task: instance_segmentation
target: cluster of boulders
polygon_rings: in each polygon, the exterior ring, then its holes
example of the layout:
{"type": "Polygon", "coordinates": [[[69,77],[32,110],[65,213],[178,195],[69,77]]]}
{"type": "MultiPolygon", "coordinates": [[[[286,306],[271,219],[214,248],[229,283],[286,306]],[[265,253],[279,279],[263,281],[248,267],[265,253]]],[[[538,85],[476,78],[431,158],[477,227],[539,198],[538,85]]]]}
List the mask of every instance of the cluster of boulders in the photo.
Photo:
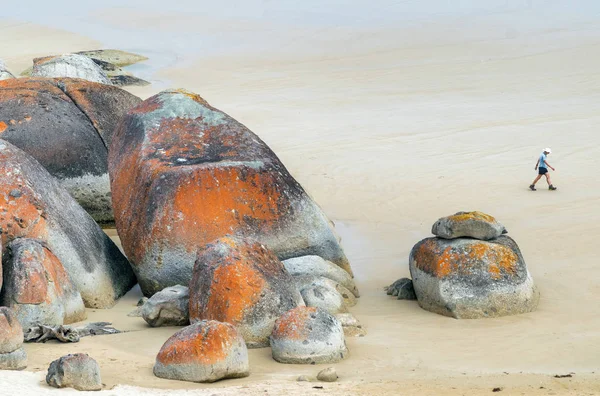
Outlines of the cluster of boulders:
{"type": "MultiPolygon", "coordinates": [[[[248,348],[272,346],[273,359],[286,363],[315,363],[336,362],[348,355],[345,335],[364,335],[364,329],[348,311],[359,295],[349,264],[330,221],[263,141],[237,121],[213,107],[196,94],[181,90],[166,91],[143,101],[111,85],[74,78],[27,77],[0,82],[0,228],[3,280],[0,284],[0,304],[9,308],[23,343],[23,328],[30,343],[56,339],[65,342],[76,342],[85,335],[66,325],[85,319],[85,307],[109,308],[138,281],[147,298],[136,312],[151,326],[186,326],[166,342],[156,358],[155,375],[166,378],[202,382],[249,375],[248,348]],[[111,223],[113,216],[128,260],[95,222],[111,223]]],[[[53,386],[70,386],[79,389],[100,389],[96,363],[84,355],[72,355],[53,362],[46,381],[53,386]],[[76,377],[85,378],[84,385],[74,383],[76,377]],[[78,374],[78,368],[92,374],[78,374]]],[[[37,59],[32,74],[39,75],[76,60],[76,56],[37,59]]],[[[6,353],[25,353],[17,348],[6,353]]]]}
{"type": "Polygon", "coordinates": [[[439,219],[432,227],[432,232],[436,237],[426,238],[415,245],[410,254],[409,265],[412,281],[405,279],[397,281],[388,288],[388,294],[411,297],[412,288],[420,306],[429,311],[456,318],[466,319],[505,316],[530,312],[536,309],[539,299],[539,293],[527,268],[519,247],[513,239],[506,235],[507,231],[495,218],[484,213],[476,212],[459,212],[453,215],[439,219]]]}

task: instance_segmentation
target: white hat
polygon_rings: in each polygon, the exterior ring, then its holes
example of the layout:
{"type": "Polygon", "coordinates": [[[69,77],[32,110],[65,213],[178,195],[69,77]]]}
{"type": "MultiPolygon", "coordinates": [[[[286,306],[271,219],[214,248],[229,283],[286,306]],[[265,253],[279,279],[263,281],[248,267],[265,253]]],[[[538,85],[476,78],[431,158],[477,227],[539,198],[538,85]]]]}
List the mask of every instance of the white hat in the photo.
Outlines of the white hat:
{"type": "Polygon", "coordinates": [[[544,149],[544,152],[546,152],[550,154],[551,153],[552,153],[551,149],[547,147],[547,148],[544,149]]]}

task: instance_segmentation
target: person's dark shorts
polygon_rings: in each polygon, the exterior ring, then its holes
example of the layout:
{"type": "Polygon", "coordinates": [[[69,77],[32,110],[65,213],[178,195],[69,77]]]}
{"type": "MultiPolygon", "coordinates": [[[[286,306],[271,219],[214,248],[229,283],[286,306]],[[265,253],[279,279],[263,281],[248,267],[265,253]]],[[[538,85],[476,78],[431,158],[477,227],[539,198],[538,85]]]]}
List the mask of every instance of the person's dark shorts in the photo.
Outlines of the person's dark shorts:
{"type": "Polygon", "coordinates": [[[539,175],[543,175],[547,173],[548,172],[547,168],[540,167],[539,169],[538,167],[539,173],[539,175]]]}

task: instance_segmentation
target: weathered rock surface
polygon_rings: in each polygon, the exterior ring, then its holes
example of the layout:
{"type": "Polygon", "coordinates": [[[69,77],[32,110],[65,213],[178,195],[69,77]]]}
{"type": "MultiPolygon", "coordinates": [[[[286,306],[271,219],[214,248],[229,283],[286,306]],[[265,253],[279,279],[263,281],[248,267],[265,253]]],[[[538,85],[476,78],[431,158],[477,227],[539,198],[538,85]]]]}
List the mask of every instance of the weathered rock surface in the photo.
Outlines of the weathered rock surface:
{"type": "Polygon", "coordinates": [[[321,288],[329,289],[329,295],[337,293],[342,297],[346,307],[356,306],[357,300],[353,293],[341,284],[329,278],[311,275],[298,275],[293,277],[296,286],[301,293],[306,289],[321,288]]]}
{"type": "Polygon", "coordinates": [[[258,137],[237,121],[211,106],[199,96],[185,91],[172,90],[162,92],[146,100],[128,113],[117,128],[109,154],[109,167],[116,224],[126,253],[132,262],[144,294],[150,295],[166,287],[189,282],[198,247],[229,234],[253,238],[271,250],[281,259],[307,255],[319,255],[351,273],[350,266],[328,219],[285,168],[275,154],[258,137]]]}
{"type": "Polygon", "coordinates": [[[142,316],[147,323],[152,327],[169,326],[184,326],[189,324],[189,291],[188,287],[178,285],[166,288],[152,296],[142,307],[142,316]]]}
{"type": "MultiPolygon", "coordinates": [[[[56,257],[81,295],[86,306],[98,308],[108,308],[135,284],[135,277],[126,259],[110,239],[59,183],[33,158],[6,141],[0,140],[0,231],[1,245],[5,248],[14,240],[21,238],[39,239],[44,243],[44,247],[56,257]]],[[[4,293],[4,302],[13,297],[4,293]]]]}
{"type": "Polygon", "coordinates": [[[214,382],[221,379],[247,377],[249,373],[248,351],[243,338],[232,324],[215,321],[201,321],[184,328],[170,337],[162,347],[157,356],[154,368],[154,373],[157,377],[169,379],[196,382],[214,382]]]}
{"type": "Polygon", "coordinates": [[[34,157],[54,176],[60,180],[63,185],[69,192],[98,222],[109,223],[114,222],[107,165],[107,154],[115,126],[128,109],[138,104],[140,99],[119,88],[77,79],[19,78],[0,82],[0,138],[8,141],[34,157]]]}
{"type": "Polygon", "coordinates": [[[435,222],[432,228],[432,233],[437,236],[447,239],[452,239],[462,237],[469,237],[484,240],[488,240],[496,238],[503,234],[507,233],[506,228],[493,217],[481,212],[475,211],[473,212],[458,212],[454,215],[441,218],[435,222]]]}
{"type": "Polygon", "coordinates": [[[6,66],[2,60],[0,60],[0,80],[12,79],[16,77],[8,70],[6,66]]]}
{"type": "Polygon", "coordinates": [[[301,295],[306,306],[313,307],[317,307],[323,309],[333,315],[349,311],[342,296],[339,292],[323,286],[314,286],[312,287],[308,287],[301,290],[301,295]]]}
{"type": "Polygon", "coordinates": [[[193,323],[200,320],[216,320],[233,324],[241,334],[250,348],[269,346],[269,338],[275,322],[282,314],[293,308],[305,304],[292,279],[275,255],[258,242],[232,237],[224,237],[210,244],[199,252],[190,286],[190,321],[193,323]]]}
{"type": "Polygon", "coordinates": [[[321,309],[313,307],[298,307],[287,312],[276,321],[270,340],[273,358],[277,361],[282,363],[305,364],[332,363],[340,361],[347,356],[348,352],[341,323],[333,316],[321,309]]]}
{"type": "Polygon", "coordinates": [[[86,56],[77,54],[65,54],[63,55],[52,56],[34,59],[34,63],[31,75],[33,77],[61,77],[78,78],[93,82],[111,85],[111,83],[107,75],[93,60],[86,56]]]}
{"type": "Polygon", "coordinates": [[[537,306],[539,295],[517,244],[509,236],[501,236],[489,241],[484,241],[466,238],[448,240],[439,238],[426,238],[415,245],[411,251],[409,266],[419,304],[424,309],[447,316],[466,319],[473,318],[494,317],[518,314],[533,311],[537,306]]]}
{"type": "Polygon", "coordinates": [[[335,382],[339,378],[336,371],[334,367],[330,367],[320,371],[317,376],[317,380],[324,382],[335,382]]]}
{"type": "Polygon", "coordinates": [[[57,257],[46,247],[42,241],[28,238],[17,238],[8,244],[8,249],[3,261],[4,283],[0,297],[0,305],[11,307],[24,329],[36,324],[55,325],[68,324],[86,319],[85,305],[80,294],[57,257]]]}
{"type": "Polygon", "coordinates": [[[46,382],[52,387],[61,388],[70,387],[82,391],[90,391],[101,390],[102,384],[100,374],[100,369],[96,361],[86,354],[81,353],[65,355],[50,364],[46,378],[46,382]]]}
{"type": "Polygon", "coordinates": [[[149,300],[147,297],[143,297],[138,301],[137,305],[136,309],[135,309],[127,314],[127,316],[132,317],[142,317],[143,305],[144,307],[145,303],[149,300]]]}
{"type": "Polygon", "coordinates": [[[386,288],[387,295],[391,295],[397,297],[398,300],[417,300],[412,280],[408,278],[401,278],[396,281],[391,285],[386,288]]]}
{"type": "Polygon", "coordinates": [[[27,356],[25,351],[22,346],[24,337],[22,328],[15,314],[8,307],[0,307],[0,370],[19,370],[24,369],[27,365],[27,356]]]}
{"type": "Polygon", "coordinates": [[[334,316],[338,319],[342,326],[344,333],[345,337],[362,337],[366,335],[367,331],[357,319],[350,313],[339,313],[334,316]]]}
{"type": "Polygon", "coordinates": [[[324,277],[337,282],[352,292],[357,297],[359,297],[359,292],[351,275],[350,274],[331,262],[323,259],[322,257],[313,255],[292,258],[282,261],[286,269],[292,276],[303,275],[308,275],[324,277]]]}

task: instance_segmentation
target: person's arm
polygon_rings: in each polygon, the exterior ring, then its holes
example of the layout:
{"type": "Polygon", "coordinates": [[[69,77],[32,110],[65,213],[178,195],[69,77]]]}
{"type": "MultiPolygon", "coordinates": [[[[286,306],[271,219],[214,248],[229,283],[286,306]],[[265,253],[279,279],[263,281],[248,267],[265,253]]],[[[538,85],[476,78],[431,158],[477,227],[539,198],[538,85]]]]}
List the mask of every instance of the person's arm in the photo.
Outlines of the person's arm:
{"type": "Polygon", "coordinates": [[[540,162],[539,157],[537,161],[534,169],[537,170],[538,168],[539,162],[539,160],[540,162]]]}
{"type": "Polygon", "coordinates": [[[545,163],[545,164],[554,171],[555,171],[555,167],[554,169],[546,160],[545,163]]]}

